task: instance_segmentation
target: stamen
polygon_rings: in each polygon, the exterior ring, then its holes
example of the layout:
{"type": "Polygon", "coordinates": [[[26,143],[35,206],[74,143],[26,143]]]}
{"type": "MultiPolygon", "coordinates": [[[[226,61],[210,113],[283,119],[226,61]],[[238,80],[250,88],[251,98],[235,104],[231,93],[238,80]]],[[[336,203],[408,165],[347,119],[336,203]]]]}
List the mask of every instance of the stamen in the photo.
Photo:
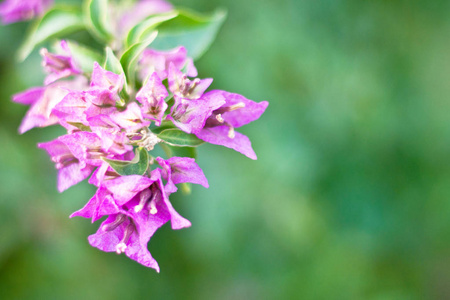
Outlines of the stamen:
{"type": "Polygon", "coordinates": [[[152,198],[149,203],[148,206],[148,207],[150,214],[155,215],[158,211],[156,207],[156,203],[157,199],[156,199],[160,192],[159,190],[155,189],[153,191],[152,198]]]}
{"type": "Polygon", "coordinates": [[[216,120],[220,123],[224,123],[224,120],[221,114],[217,114],[216,116],[216,120]]]}
{"type": "Polygon", "coordinates": [[[243,108],[245,107],[245,103],[241,102],[238,103],[228,107],[228,111],[233,111],[238,109],[243,108]]]}
{"type": "Polygon", "coordinates": [[[235,138],[235,134],[234,129],[231,125],[229,128],[228,135],[228,136],[230,139],[234,139],[235,138]]]}
{"type": "Polygon", "coordinates": [[[56,163],[55,164],[56,169],[60,169],[65,167],[73,163],[75,163],[79,160],[70,153],[69,154],[65,154],[58,156],[52,157],[51,160],[56,163]]]}
{"type": "Polygon", "coordinates": [[[146,189],[140,193],[140,200],[139,204],[134,207],[134,211],[137,213],[141,211],[147,202],[151,195],[151,193],[150,189],[146,189]]]}
{"type": "Polygon", "coordinates": [[[130,238],[132,233],[134,232],[135,228],[134,229],[134,225],[131,220],[127,227],[126,227],[123,238],[122,239],[116,246],[116,253],[119,254],[124,253],[127,247],[126,243],[127,244],[130,238]]]}
{"type": "Polygon", "coordinates": [[[118,214],[116,217],[115,221],[111,222],[113,223],[106,224],[102,226],[102,230],[106,232],[107,231],[112,231],[118,227],[120,225],[126,220],[126,216],[123,214],[118,214]]]}

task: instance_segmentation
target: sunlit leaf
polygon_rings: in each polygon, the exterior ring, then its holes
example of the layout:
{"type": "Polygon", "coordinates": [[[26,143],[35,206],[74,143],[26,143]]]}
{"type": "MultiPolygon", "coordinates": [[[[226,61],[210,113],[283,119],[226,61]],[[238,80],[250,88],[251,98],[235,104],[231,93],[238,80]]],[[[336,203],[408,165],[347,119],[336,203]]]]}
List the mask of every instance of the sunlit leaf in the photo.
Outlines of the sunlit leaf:
{"type": "Polygon", "coordinates": [[[120,59],[120,62],[122,66],[129,83],[134,83],[135,73],[134,75],[135,68],[134,68],[136,64],[139,57],[145,49],[148,46],[152,43],[159,33],[155,31],[144,41],[140,42],[133,45],[125,51],[120,59]]]}
{"type": "Polygon", "coordinates": [[[109,29],[108,22],[108,0],[87,0],[85,3],[85,21],[90,32],[96,37],[103,41],[110,42],[113,38],[113,36],[109,29]]]}
{"type": "Polygon", "coordinates": [[[55,7],[50,10],[40,19],[36,21],[36,22],[27,35],[24,43],[18,51],[18,59],[23,60],[28,57],[28,56],[35,47],[50,38],[63,36],[73,32],[81,30],[85,28],[81,11],[74,7],[55,7]]]}
{"type": "Polygon", "coordinates": [[[186,133],[176,128],[171,128],[161,131],[157,136],[166,143],[172,146],[187,147],[195,147],[200,145],[204,143],[202,140],[198,139],[195,135],[186,133]]]}
{"type": "Polygon", "coordinates": [[[157,26],[164,22],[165,22],[174,18],[179,14],[176,12],[171,12],[163,14],[148,17],[147,19],[139,23],[130,30],[126,38],[125,43],[126,47],[129,47],[135,43],[144,41],[148,39],[151,35],[157,26]]]}
{"type": "Polygon", "coordinates": [[[151,47],[160,50],[168,50],[183,45],[188,51],[189,56],[196,59],[202,56],[206,51],[214,40],[219,29],[226,17],[226,11],[222,10],[218,10],[210,15],[202,15],[184,10],[179,10],[177,16],[165,22],[156,27],[159,33],[151,47]]]}

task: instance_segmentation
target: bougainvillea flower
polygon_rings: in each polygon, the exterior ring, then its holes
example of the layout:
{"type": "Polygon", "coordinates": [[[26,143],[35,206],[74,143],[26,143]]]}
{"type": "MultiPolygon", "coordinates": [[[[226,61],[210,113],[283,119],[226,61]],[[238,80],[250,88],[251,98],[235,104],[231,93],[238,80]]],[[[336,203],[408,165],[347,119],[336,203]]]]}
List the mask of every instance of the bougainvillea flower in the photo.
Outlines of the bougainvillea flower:
{"type": "Polygon", "coordinates": [[[97,191],[84,207],[70,215],[71,218],[77,216],[86,218],[91,219],[92,223],[96,221],[102,217],[106,215],[116,214],[124,211],[115,203],[115,202],[110,192],[106,188],[101,187],[97,191]]]}
{"type": "Polygon", "coordinates": [[[79,161],[81,166],[83,167],[86,165],[99,166],[103,163],[102,158],[109,156],[102,148],[102,141],[99,136],[92,132],[80,131],[65,135],[58,138],[61,141],[69,148],[71,152],[79,161]]]}
{"type": "Polygon", "coordinates": [[[142,110],[145,118],[149,119],[154,120],[156,125],[160,126],[164,113],[168,106],[165,100],[167,96],[168,98],[168,93],[165,87],[162,83],[156,72],[154,72],[143,86],[136,95],[136,100],[142,104],[142,110]]]}
{"type": "Polygon", "coordinates": [[[167,117],[167,119],[171,120],[175,126],[188,133],[199,133],[205,125],[206,121],[213,111],[222,106],[225,102],[225,98],[219,93],[211,93],[207,92],[199,99],[195,100],[191,100],[176,96],[174,96],[174,104],[171,109],[171,113],[167,117]]]}
{"type": "Polygon", "coordinates": [[[61,192],[85,179],[90,175],[94,168],[93,166],[82,164],[80,162],[72,153],[65,143],[56,138],[56,140],[44,143],[38,144],[38,147],[43,149],[47,151],[50,156],[52,161],[55,162],[55,166],[58,171],[58,182],[57,186],[60,193],[61,192]]]}
{"type": "Polygon", "coordinates": [[[240,95],[217,90],[209,92],[215,94],[219,94],[225,97],[226,103],[218,109],[214,110],[208,119],[204,127],[200,132],[196,133],[197,137],[207,142],[231,148],[243,154],[252,159],[257,159],[256,155],[251,146],[250,140],[244,135],[238,132],[233,129],[242,126],[258,119],[268,106],[268,101],[263,101],[258,103],[250,100],[240,95]]]}
{"type": "Polygon", "coordinates": [[[152,49],[146,49],[143,53],[139,62],[139,75],[141,80],[145,80],[148,76],[154,72],[156,72],[161,79],[166,79],[168,75],[170,63],[174,65],[176,69],[180,70],[184,69],[187,76],[192,77],[196,77],[198,74],[197,70],[195,67],[191,58],[187,57],[187,51],[184,47],[180,46],[180,47],[167,51],[159,51],[152,49]]]}
{"type": "MultiPolygon", "coordinates": [[[[97,232],[88,238],[90,245],[106,252],[115,252],[118,254],[125,253],[125,255],[143,265],[154,269],[159,273],[159,267],[157,261],[151,256],[147,245],[150,239],[156,231],[170,219],[170,215],[158,206],[159,213],[155,215],[149,214],[146,210],[136,213],[132,210],[127,214],[123,213],[119,214],[111,215],[101,224],[97,232]]],[[[157,205],[162,206],[162,204],[157,205]]]]}
{"type": "Polygon", "coordinates": [[[95,89],[106,90],[110,91],[111,94],[117,94],[123,88],[125,80],[123,75],[119,75],[104,69],[95,61],[94,64],[93,71],[91,77],[91,89],[95,89]]]}
{"type": "Polygon", "coordinates": [[[142,113],[141,108],[136,102],[131,102],[133,103],[128,104],[124,111],[117,111],[111,114],[111,119],[121,128],[128,132],[132,132],[140,129],[144,127],[148,127],[150,125],[150,121],[145,120],[142,113]]]}
{"type": "Polygon", "coordinates": [[[23,92],[13,96],[13,101],[19,103],[31,106],[23,120],[19,128],[19,132],[23,133],[35,127],[44,127],[58,123],[58,119],[52,112],[53,108],[69,93],[68,88],[75,90],[81,89],[85,87],[87,83],[85,79],[81,77],[78,77],[73,80],[61,81],[55,82],[45,87],[32,88],[23,92]]]}
{"type": "Polygon", "coordinates": [[[0,4],[0,16],[4,24],[12,23],[20,21],[32,19],[44,13],[44,12],[53,2],[53,0],[7,0],[0,4]]]}
{"type": "Polygon", "coordinates": [[[167,181],[165,189],[174,192],[177,190],[175,184],[185,183],[189,183],[200,184],[206,188],[210,187],[209,186],[208,182],[201,168],[196,163],[194,158],[182,157],[172,157],[167,160],[162,159],[161,157],[156,157],[157,163],[163,167],[161,174],[163,178],[167,181]]]}
{"type": "Polygon", "coordinates": [[[165,190],[161,177],[161,169],[156,169],[151,172],[151,176],[149,177],[134,175],[126,176],[122,176],[112,180],[105,181],[104,186],[111,192],[118,206],[124,205],[134,197],[146,189],[150,189],[150,193],[143,193],[138,205],[139,205],[139,209],[134,210],[139,211],[145,207],[149,207],[152,214],[156,214],[159,212],[155,209],[157,203],[164,203],[163,207],[169,212],[172,226],[173,229],[179,229],[191,226],[191,223],[176,212],[169,200],[170,191],[165,190]]]}
{"type": "Polygon", "coordinates": [[[49,73],[45,79],[44,84],[47,85],[57,80],[74,75],[80,74],[81,70],[77,67],[73,59],[69,48],[66,41],[62,40],[60,44],[61,48],[65,55],[50,53],[46,48],[42,48],[40,52],[43,58],[42,64],[47,73],[49,73]]]}
{"type": "Polygon", "coordinates": [[[211,84],[213,80],[212,78],[200,79],[196,78],[193,80],[188,79],[188,76],[177,69],[173,63],[170,63],[169,67],[168,82],[170,91],[175,95],[182,97],[186,99],[198,99],[202,96],[204,92],[211,84]]]}

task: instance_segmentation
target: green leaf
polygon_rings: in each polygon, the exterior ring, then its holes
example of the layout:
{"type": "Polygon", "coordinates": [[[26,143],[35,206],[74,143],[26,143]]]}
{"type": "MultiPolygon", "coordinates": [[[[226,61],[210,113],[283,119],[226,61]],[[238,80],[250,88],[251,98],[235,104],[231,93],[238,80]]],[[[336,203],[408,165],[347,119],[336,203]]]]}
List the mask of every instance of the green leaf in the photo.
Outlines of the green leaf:
{"type": "Polygon", "coordinates": [[[148,165],[149,156],[147,150],[144,148],[140,147],[135,149],[135,157],[130,161],[115,160],[106,158],[101,158],[105,161],[108,162],[111,167],[119,174],[123,176],[132,175],[143,175],[147,171],[149,164],[148,165]]]}
{"type": "MultiPolygon", "coordinates": [[[[76,41],[66,40],[71,53],[78,67],[80,67],[83,72],[90,73],[92,72],[94,62],[101,62],[103,58],[100,53],[84,45],[78,44],[76,41]]],[[[59,49],[61,41],[59,40],[54,44],[53,49],[59,49]]]]}
{"type": "Polygon", "coordinates": [[[83,124],[79,122],[66,122],[69,124],[81,130],[82,131],[84,131],[91,132],[91,131],[90,127],[83,124]]]}
{"type": "Polygon", "coordinates": [[[226,17],[226,11],[222,10],[216,10],[213,14],[206,16],[184,10],[179,10],[176,17],[162,23],[156,27],[159,33],[158,36],[151,47],[160,50],[168,50],[176,47],[182,45],[187,49],[190,57],[197,59],[203,55],[212,43],[218,31],[226,17]]]}
{"type": "Polygon", "coordinates": [[[86,0],[85,3],[85,20],[87,27],[92,34],[99,39],[108,43],[113,40],[113,36],[109,30],[108,21],[108,0],[86,0]]]}
{"type": "Polygon", "coordinates": [[[175,11],[167,13],[156,15],[151,16],[146,19],[135,26],[128,32],[125,42],[127,48],[136,43],[141,42],[148,39],[153,32],[157,26],[164,22],[174,18],[179,14],[175,11]]]}
{"type": "Polygon", "coordinates": [[[160,138],[163,142],[172,146],[183,147],[195,147],[200,145],[204,142],[198,138],[193,134],[189,134],[182,131],[176,128],[172,128],[164,130],[160,133],[156,135],[160,138]]]}
{"type": "Polygon", "coordinates": [[[29,32],[24,42],[18,51],[18,59],[22,61],[27,58],[35,47],[50,38],[61,36],[84,29],[85,27],[83,20],[81,11],[74,7],[55,7],[50,10],[40,19],[36,21],[36,22],[29,32]]]}
{"type": "Polygon", "coordinates": [[[124,70],[119,60],[115,55],[111,48],[110,47],[106,47],[106,57],[104,65],[105,70],[107,70],[117,74],[125,74],[124,70]]]}
{"type": "Polygon", "coordinates": [[[122,74],[125,76],[124,89],[121,90],[119,94],[121,98],[123,98],[127,101],[128,101],[130,97],[128,93],[128,87],[124,70],[119,60],[115,55],[111,48],[107,47],[106,48],[106,57],[104,65],[105,70],[110,71],[116,74],[122,74]]]}
{"type": "Polygon", "coordinates": [[[134,84],[135,73],[135,66],[139,57],[146,47],[151,44],[158,34],[157,30],[153,32],[145,41],[139,42],[134,44],[125,51],[120,59],[120,62],[125,72],[125,76],[130,84],[134,84]]]}
{"type": "Polygon", "coordinates": [[[172,121],[166,120],[164,121],[162,121],[161,125],[156,127],[152,127],[150,128],[151,132],[157,135],[158,134],[167,129],[176,128],[177,128],[173,123],[172,121]]]}

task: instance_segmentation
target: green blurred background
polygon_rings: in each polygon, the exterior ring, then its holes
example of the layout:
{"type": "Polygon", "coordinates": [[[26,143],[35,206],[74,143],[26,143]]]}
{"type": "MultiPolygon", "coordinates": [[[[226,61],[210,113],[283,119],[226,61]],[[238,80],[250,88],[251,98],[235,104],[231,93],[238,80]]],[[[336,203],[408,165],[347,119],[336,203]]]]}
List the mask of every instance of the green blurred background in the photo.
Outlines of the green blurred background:
{"type": "Polygon", "coordinates": [[[219,7],[228,8],[229,16],[212,48],[197,63],[201,77],[214,77],[213,87],[239,93],[256,101],[269,100],[270,106],[261,119],[238,130],[250,136],[259,159],[252,161],[229,149],[211,145],[201,146],[198,162],[209,179],[210,189],[195,186],[190,196],[174,195],[172,201],[179,212],[193,222],[191,228],[173,232],[167,224],[150,240],[149,249],[161,266],[160,275],[122,256],[102,252],[88,245],[87,236],[97,230],[98,225],[81,218],[69,219],[70,214],[84,205],[95,189],[84,182],[61,194],[56,192],[56,171],[44,151],[36,148],[36,143],[51,140],[63,132],[59,127],[35,129],[23,135],[16,132],[27,108],[10,102],[10,95],[33,85],[42,85],[43,76],[37,52],[23,64],[16,64],[11,57],[22,39],[26,23],[0,27],[0,96],[0,291],[2,299],[362,299],[450,299],[450,36],[449,1],[280,0],[276,1],[176,0],[175,4],[207,12],[219,7]]]}

